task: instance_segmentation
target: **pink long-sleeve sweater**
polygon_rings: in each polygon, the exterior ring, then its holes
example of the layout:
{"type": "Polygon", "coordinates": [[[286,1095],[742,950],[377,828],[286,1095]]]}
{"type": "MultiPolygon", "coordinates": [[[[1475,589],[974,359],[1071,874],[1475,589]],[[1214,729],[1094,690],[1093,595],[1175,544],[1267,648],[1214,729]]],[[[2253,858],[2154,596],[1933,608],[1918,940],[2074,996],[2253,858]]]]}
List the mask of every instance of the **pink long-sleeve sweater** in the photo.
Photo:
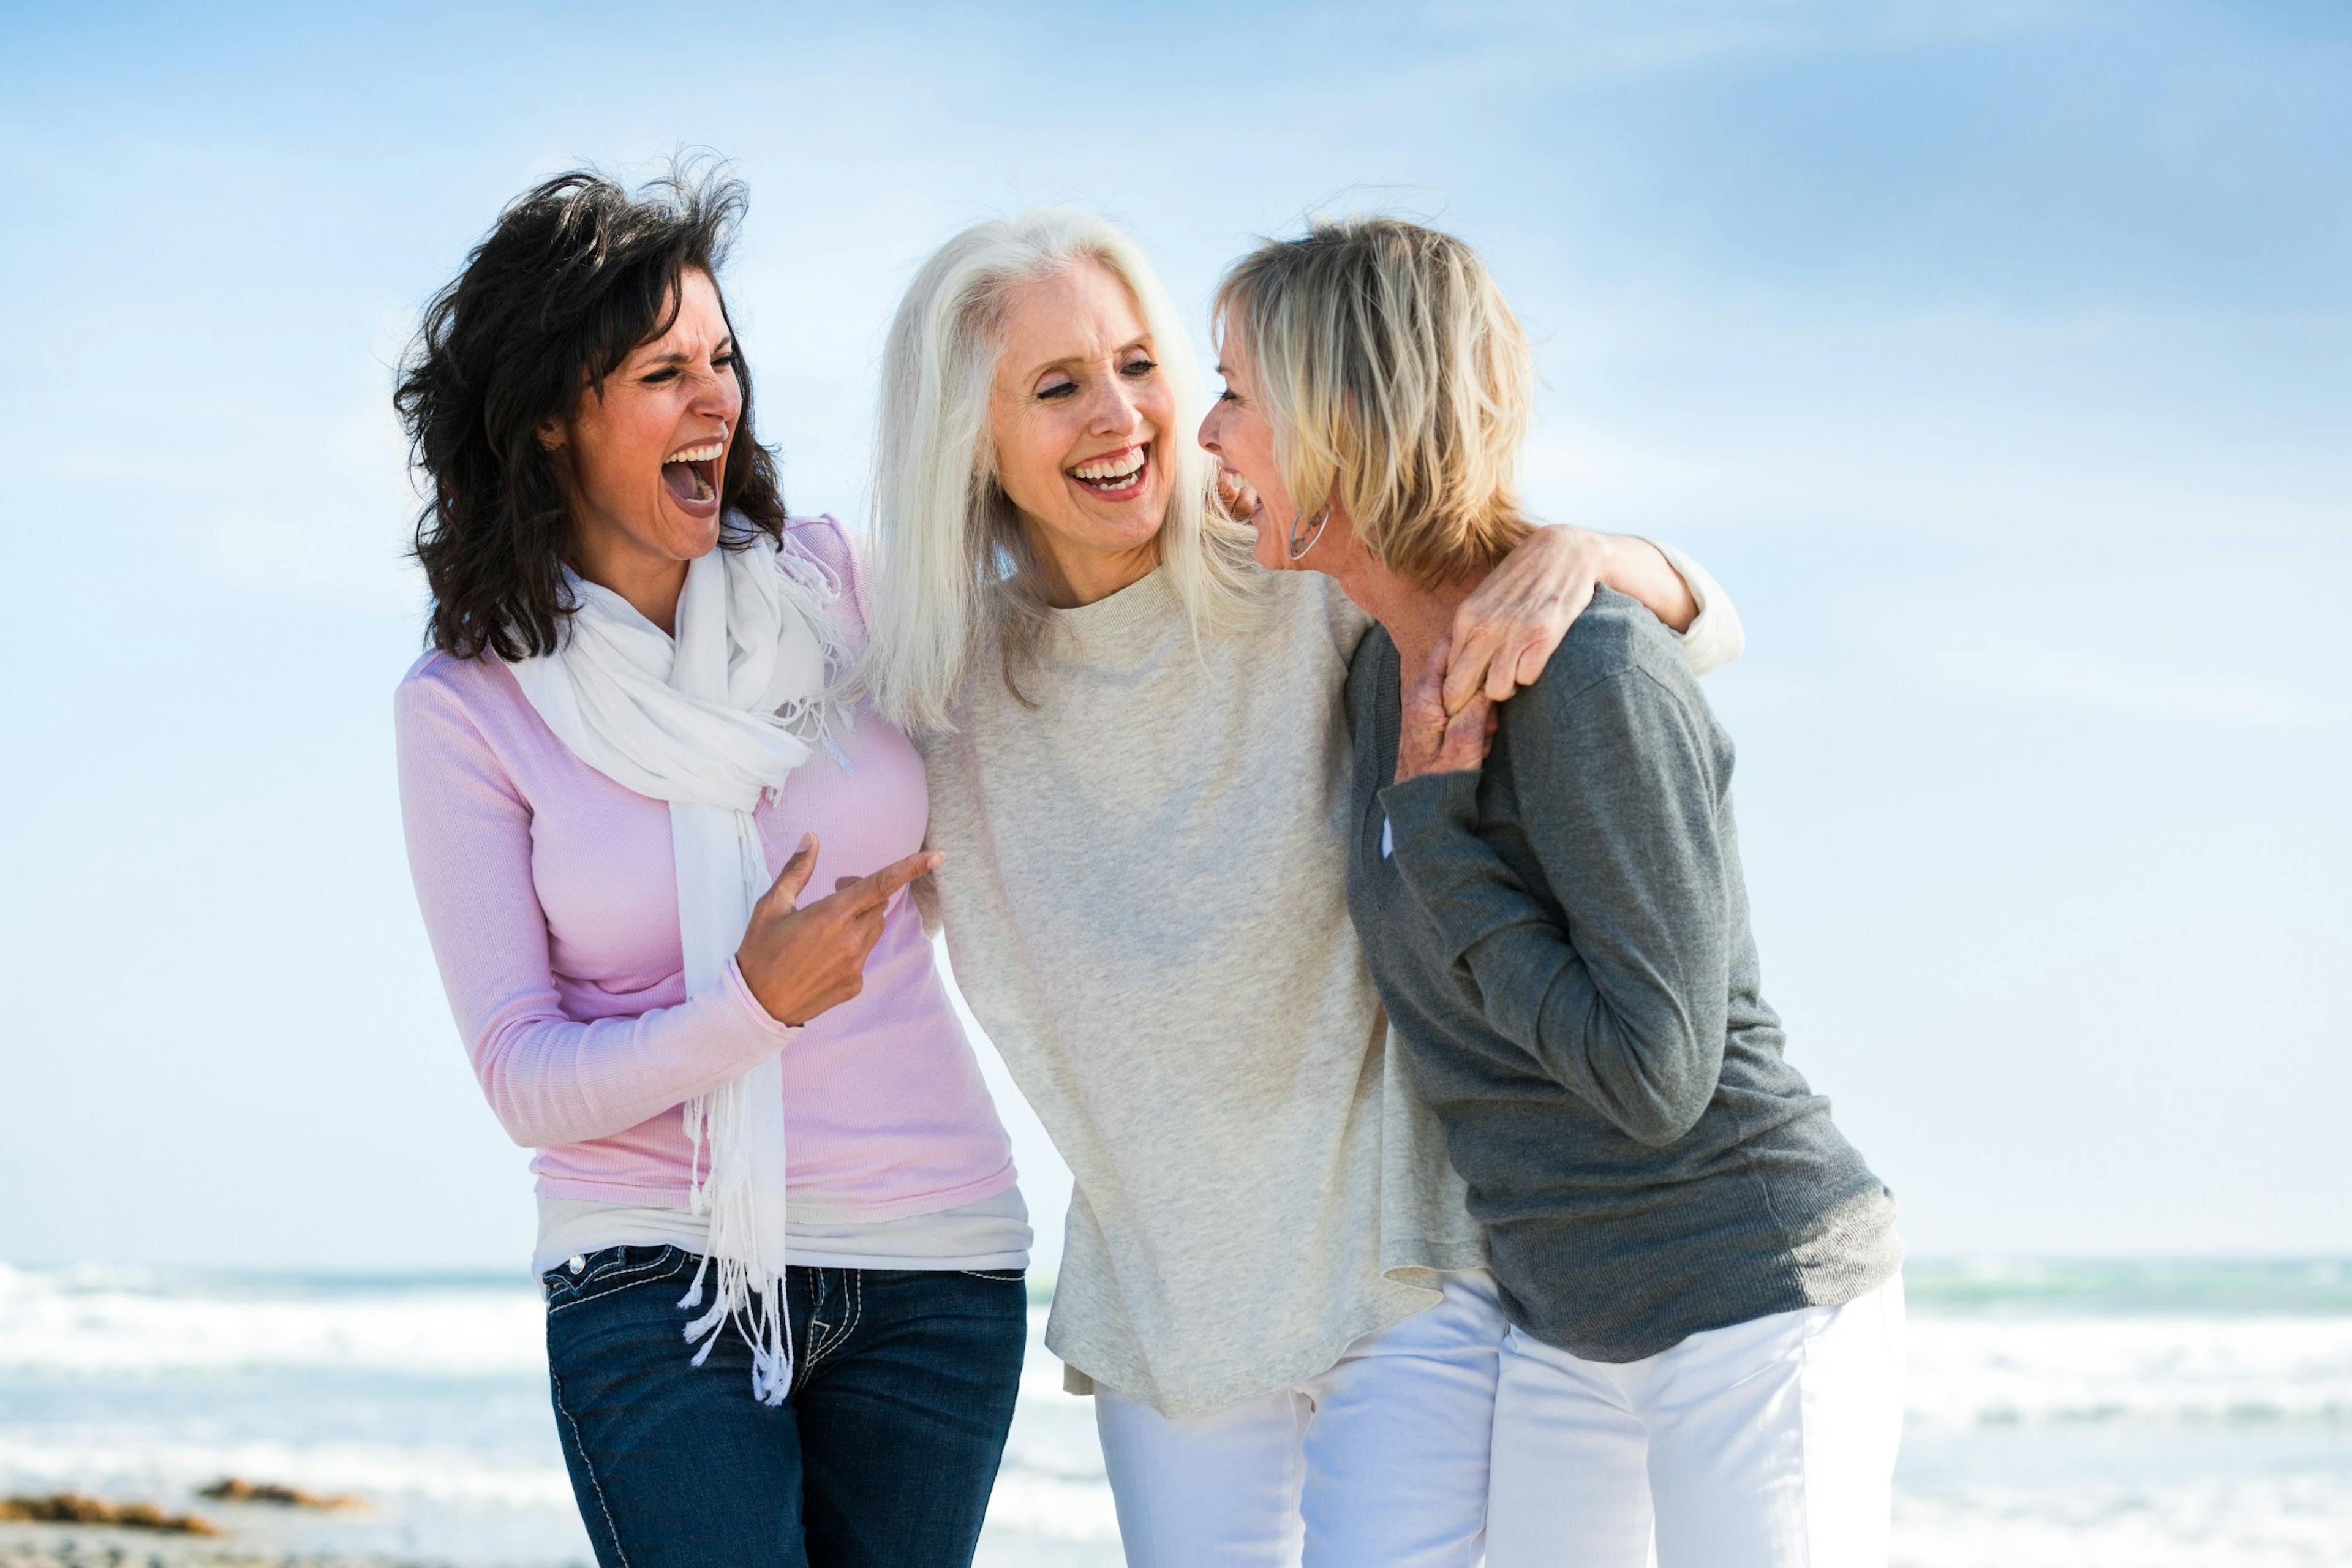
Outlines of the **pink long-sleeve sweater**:
{"type": "MultiPolygon", "coordinates": [[[[401,795],[414,881],[453,1012],[490,1106],[514,1142],[537,1150],[532,1167],[541,1196],[684,1208],[691,1150],[677,1107],[782,1048],[792,1211],[798,1221],[856,1224],[944,1210],[1001,1194],[1015,1182],[1010,1150],[909,898],[898,896],[868,962],[862,994],[792,1029],[768,1016],[730,963],[723,990],[686,997],[667,805],[630,792],[581,762],[545,727],[502,662],[432,654],[413,667],[395,694],[401,795]]],[[[850,769],[820,753],[755,812],[772,875],[808,830],[821,839],[810,897],[921,848],[929,816],[923,763],[905,735],[864,707],[840,744],[850,769]]],[[[857,564],[838,523],[825,518],[789,524],[786,538],[826,566],[845,589],[834,607],[854,646],[866,636],[857,564]]]]}

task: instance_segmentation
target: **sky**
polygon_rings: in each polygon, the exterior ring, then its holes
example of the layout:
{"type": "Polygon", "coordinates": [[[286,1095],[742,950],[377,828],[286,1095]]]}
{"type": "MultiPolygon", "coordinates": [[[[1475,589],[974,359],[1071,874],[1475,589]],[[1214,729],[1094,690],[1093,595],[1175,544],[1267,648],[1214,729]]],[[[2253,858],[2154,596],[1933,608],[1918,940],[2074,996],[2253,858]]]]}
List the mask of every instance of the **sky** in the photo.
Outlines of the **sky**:
{"type": "MultiPolygon", "coordinates": [[[[1790,1053],[1902,1202],[1905,1236],[1921,1257],[2352,1253],[2352,1062],[2339,1023],[2352,961],[2352,710],[2342,654],[2352,535],[2352,13],[2335,4],[1912,0],[1076,7],[1010,1],[986,7],[638,5],[0,9],[0,539],[14,556],[0,797],[0,1260],[369,1270],[522,1268],[533,1222],[525,1163],[482,1105],[443,1001],[408,885],[394,784],[390,692],[420,648],[422,583],[402,554],[415,506],[388,390],[419,310],[515,193],[583,162],[637,179],[689,146],[731,157],[753,200],[725,286],[794,509],[861,519],[876,364],[889,309],[925,252],[968,222],[1048,201],[1100,208],[1152,252],[1205,350],[1205,302],[1224,263],[1317,213],[1396,211],[1475,244],[1535,337],[1542,390],[1526,464],[1528,500],[1546,518],[1670,539],[1700,556],[1737,599],[1749,652],[1706,689],[1739,746],[1737,797],[1768,995],[1790,1022],[1790,1053]]],[[[1051,1264],[1068,1180],[1000,1069],[993,1069],[1051,1264]]]]}

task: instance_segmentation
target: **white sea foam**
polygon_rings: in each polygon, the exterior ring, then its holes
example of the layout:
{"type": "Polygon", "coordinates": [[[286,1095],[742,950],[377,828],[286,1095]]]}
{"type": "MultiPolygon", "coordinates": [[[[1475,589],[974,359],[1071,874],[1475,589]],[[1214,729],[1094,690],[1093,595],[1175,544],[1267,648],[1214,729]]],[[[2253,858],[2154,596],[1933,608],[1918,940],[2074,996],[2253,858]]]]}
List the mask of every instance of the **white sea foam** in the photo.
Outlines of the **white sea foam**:
{"type": "Polygon", "coordinates": [[[1892,1568],[2333,1568],[2352,1562],[2352,1479],[2307,1472],[2280,1477],[2240,1477],[2154,1485],[2140,1481],[1977,1487],[1948,1493],[1897,1492],[1892,1568]]]}
{"type": "Polygon", "coordinates": [[[991,1529],[1053,1541],[1108,1543],[1115,1548],[1119,1537],[1111,1495],[1099,1473],[1090,1478],[1045,1478],[1010,1468],[1001,1473],[989,1502],[987,1515],[991,1529]]]}
{"type": "MultiPolygon", "coordinates": [[[[439,1376],[538,1376],[543,1366],[543,1308],[530,1285],[404,1286],[397,1289],[174,1282],[138,1269],[17,1270],[0,1265],[0,1372],[123,1374],[276,1369],[439,1376]]],[[[1937,1426],[2099,1422],[2209,1425],[2278,1421],[2352,1426],[2352,1316],[1937,1314],[1921,1311],[1912,1317],[1911,1419],[1937,1426]]],[[[1059,1387],[1060,1363],[1044,1353],[1031,1357],[1023,1379],[1024,1400],[1049,1399],[1059,1387]]]]}
{"type": "MultiPolygon", "coordinates": [[[[133,1269],[0,1269],[0,1491],[78,1489],[190,1506],[195,1488],[227,1473],[371,1499],[363,1516],[247,1518],[236,1527],[289,1549],[384,1550],[476,1567],[584,1561],[585,1551],[544,1394],[543,1309],[529,1281],[345,1283],[181,1277],[133,1269]]],[[[2077,1274],[2053,1280],[2027,1272],[2005,1303],[2003,1277],[1973,1273],[1914,1308],[1909,1436],[1896,1508],[1895,1568],[2352,1568],[2352,1314],[2300,1300],[2294,1310],[2132,1310],[2081,1301],[2077,1274]]],[[[1043,1349],[1040,1308],[981,1562],[1027,1568],[1107,1568],[1118,1561],[1117,1527],[1088,1404],[1060,1394],[1060,1364],[1043,1349]]],[[[2244,1281],[2168,1279],[2168,1290],[2235,1291],[2244,1281]]],[[[2296,1278],[2292,1289],[2338,1291],[2341,1283],[2296,1278]]]]}
{"type": "Polygon", "coordinates": [[[166,1282],[145,1271],[119,1269],[18,1270],[0,1264],[0,1372],[143,1373],[294,1368],[453,1375],[537,1373],[543,1368],[543,1308],[531,1287],[416,1287],[376,1291],[166,1282]]]}
{"type": "Polygon", "coordinates": [[[1945,1426],[2085,1423],[2212,1425],[2287,1422],[2352,1427],[2352,1317],[2014,1317],[2002,1315],[1912,1319],[1909,1404],[1912,1422],[1945,1426]]]}
{"type": "Polygon", "coordinates": [[[568,1511],[572,1502],[568,1479],[557,1455],[547,1453],[505,1458],[426,1441],[310,1444],[241,1437],[205,1439],[184,1435],[163,1439],[130,1434],[70,1437],[49,1432],[37,1439],[0,1434],[0,1489],[12,1493],[78,1490],[114,1496],[181,1498],[225,1476],[257,1478],[324,1494],[356,1494],[383,1508],[552,1509],[568,1511]]]}

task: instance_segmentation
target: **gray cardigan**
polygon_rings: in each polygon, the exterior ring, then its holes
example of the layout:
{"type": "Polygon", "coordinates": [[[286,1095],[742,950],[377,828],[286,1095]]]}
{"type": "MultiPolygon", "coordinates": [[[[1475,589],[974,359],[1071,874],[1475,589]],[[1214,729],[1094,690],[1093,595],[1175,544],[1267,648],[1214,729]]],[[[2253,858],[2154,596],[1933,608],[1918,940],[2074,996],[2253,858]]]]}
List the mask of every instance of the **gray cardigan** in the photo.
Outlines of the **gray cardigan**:
{"type": "Polygon", "coordinates": [[[1666,1350],[1690,1334],[1794,1309],[1850,1301],[1887,1279],[1901,1262],[1891,1195],[1831,1122],[1828,1105],[1784,1059],[1780,1021],[1762,999],[1728,791],[1734,753],[1669,632],[1635,601],[1602,589],[1536,683],[1507,703],[1484,771],[1432,775],[1391,786],[1400,721],[1399,654],[1383,629],[1369,634],[1354,657],[1347,693],[1355,751],[1349,908],[1415,1083],[1436,1112],[1488,1241],[1507,1313],[1537,1339],[1591,1360],[1625,1363],[1666,1350]]]}

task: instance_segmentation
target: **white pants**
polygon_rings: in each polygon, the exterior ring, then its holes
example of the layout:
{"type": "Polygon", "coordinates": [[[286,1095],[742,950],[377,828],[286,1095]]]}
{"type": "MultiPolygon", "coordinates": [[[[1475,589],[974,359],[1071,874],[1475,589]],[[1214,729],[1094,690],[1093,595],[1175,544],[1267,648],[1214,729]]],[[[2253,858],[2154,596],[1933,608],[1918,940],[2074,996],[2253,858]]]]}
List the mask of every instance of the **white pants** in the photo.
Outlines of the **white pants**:
{"type": "Polygon", "coordinates": [[[1623,1365],[1586,1361],[1511,1331],[1503,1348],[1496,1415],[1489,1526],[1490,1568],[1643,1568],[1654,1539],[1657,1568],[1885,1568],[1892,1482],[1903,1415],[1905,1306],[1900,1277],[1843,1307],[1794,1310],[1693,1336],[1661,1354],[1623,1365]]]}
{"type": "Polygon", "coordinates": [[[1105,1387],[1097,1389],[1097,1421],[1129,1568],[1466,1568],[1478,1562],[1485,1523],[1498,1350],[1506,1331],[1491,1276],[1480,1271],[1445,1275],[1442,1300],[1423,1312],[1353,1342],[1333,1367],[1297,1385],[1195,1417],[1176,1421],[1105,1387]]]}

